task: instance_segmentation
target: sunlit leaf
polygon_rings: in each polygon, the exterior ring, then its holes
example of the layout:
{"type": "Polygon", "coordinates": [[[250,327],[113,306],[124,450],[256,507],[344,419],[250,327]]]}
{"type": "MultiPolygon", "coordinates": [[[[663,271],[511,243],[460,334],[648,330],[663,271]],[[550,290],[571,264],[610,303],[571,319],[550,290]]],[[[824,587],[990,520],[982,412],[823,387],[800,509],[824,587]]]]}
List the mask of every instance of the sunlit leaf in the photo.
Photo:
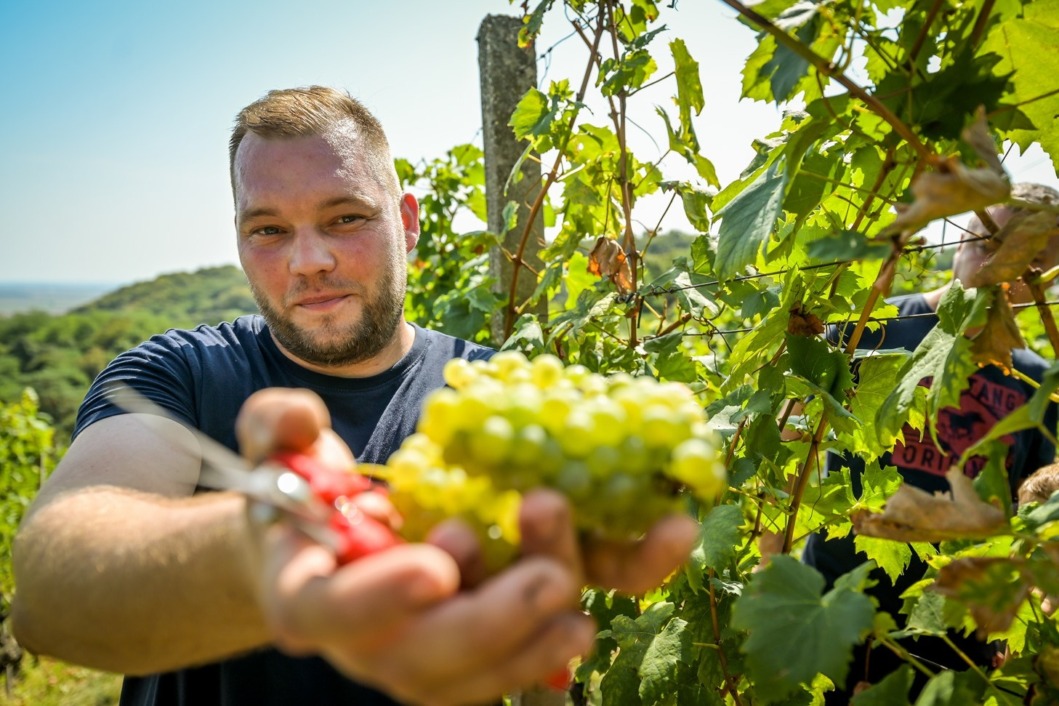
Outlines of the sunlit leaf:
{"type": "Polygon", "coordinates": [[[520,100],[508,124],[513,128],[516,137],[520,139],[546,133],[555,115],[549,104],[548,96],[536,89],[530,89],[520,100]]]}
{"type": "Polygon", "coordinates": [[[739,273],[745,267],[753,263],[761,249],[768,240],[780,214],[787,178],[785,170],[773,163],[770,167],[725,206],[719,215],[721,219],[716,266],[717,274],[724,279],[739,273]]]}

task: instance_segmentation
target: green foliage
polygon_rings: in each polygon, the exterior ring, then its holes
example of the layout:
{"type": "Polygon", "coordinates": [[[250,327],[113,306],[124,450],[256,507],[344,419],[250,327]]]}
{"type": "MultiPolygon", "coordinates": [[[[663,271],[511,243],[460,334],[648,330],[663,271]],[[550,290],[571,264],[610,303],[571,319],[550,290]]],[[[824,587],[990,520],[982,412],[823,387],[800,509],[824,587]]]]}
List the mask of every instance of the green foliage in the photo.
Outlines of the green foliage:
{"type": "Polygon", "coordinates": [[[869,564],[844,577],[833,589],[821,595],[824,584],[823,577],[814,569],[785,556],[778,556],[748,584],[747,591],[736,605],[733,626],[749,631],[750,635],[745,647],[757,694],[767,703],[774,702],[799,689],[801,682],[810,682],[816,674],[823,673],[837,683],[844,681],[848,668],[848,654],[853,645],[862,640],[871,627],[874,611],[870,600],[862,594],[869,564]]]}
{"type": "Polygon", "coordinates": [[[1,701],[8,706],[116,706],[119,702],[121,686],[121,676],[71,665],[47,658],[28,657],[22,663],[8,699],[1,701]]]}
{"type": "Polygon", "coordinates": [[[18,525],[44,479],[49,475],[56,462],[57,449],[54,444],[54,431],[48,420],[41,416],[37,399],[32,390],[25,390],[17,401],[0,406],[0,557],[6,557],[0,565],[0,616],[5,622],[10,608],[10,598],[13,593],[14,584],[11,568],[6,558],[11,556],[13,539],[18,525]]]}
{"type": "Polygon", "coordinates": [[[403,187],[425,189],[425,194],[420,199],[421,235],[409,267],[406,314],[411,321],[452,335],[480,342],[490,342],[489,320],[501,299],[493,291],[494,280],[489,269],[490,252],[497,247],[497,236],[484,230],[461,232],[457,230],[457,220],[486,221],[483,154],[479,148],[468,144],[455,147],[442,158],[415,164],[401,158],[395,162],[403,187]]]}
{"type": "Polygon", "coordinates": [[[195,326],[201,323],[213,324],[257,311],[243,273],[233,265],[167,275],[118,289],[68,313],[50,314],[38,311],[23,312],[0,318],[0,392],[0,401],[17,401],[26,386],[34,389],[39,400],[41,412],[54,422],[61,445],[71,430],[78,407],[92,379],[118,354],[170,328],[195,326]]]}
{"type": "MultiPolygon", "coordinates": [[[[645,374],[691,384],[727,445],[731,488],[724,501],[702,516],[703,539],[684,572],[632,615],[600,613],[605,639],[577,675],[591,698],[604,703],[810,703],[846,674],[853,645],[870,633],[886,644],[892,622],[862,594],[866,568],[848,575],[828,593],[816,573],[781,555],[757,574],[762,534],[780,536],[784,553],[796,558],[808,533],[849,536],[856,512],[879,512],[900,485],[898,473],[877,463],[907,424],[932,435],[938,411],[958,399],[975,364],[970,336],[994,315],[1000,290],[952,288],[940,304],[940,324],[915,351],[853,351],[822,335],[827,324],[841,325],[855,339],[896,314],[885,297],[937,289],[949,281],[953,250],[926,245],[896,218],[900,209],[933,197],[912,187],[918,178],[951,174],[952,164],[983,180],[1006,178],[985,165],[993,159],[987,141],[1039,144],[1055,160],[1059,153],[1054,127],[1059,81],[1054,55],[1059,17],[1057,0],[932,4],[902,0],[729,3],[759,42],[742,66],[743,96],[786,109],[774,130],[754,143],[755,155],[737,179],[721,185],[692,122],[711,101],[703,92],[699,64],[682,41],[680,9],[652,2],[566,0],[527,5],[523,39],[528,42],[546,22],[568,22],[596,53],[585,60],[586,76],[560,77],[527,93],[510,121],[515,135],[556,174],[543,182],[557,222],[537,276],[537,297],[547,302],[548,317],[521,315],[531,303],[518,303],[504,347],[557,355],[595,371],[645,374]],[[672,103],[654,108],[658,124],[637,127],[665,137],[661,159],[634,154],[624,140],[629,112],[646,82],[669,86],[672,103]],[[637,209],[643,195],[667,194],[699,232],[660,235],[664,222],[642,233],[637,209]],[[827,450],[859,456],[866,468],[855,494],[848,471],[822,476],[818,462],[827,450]],[[590,255],[600,236],[617,242],[627,264],[590,255]],[[695,168],[697,180],[669,179],[670,156],[695,168]],[[587,114],[590,94],[571,88],[585,85],[608,105],[608,113],[587,114]],[[988,139],[967,137],[981,105],[988,139]],[[657,669],[642,662],[654,647],[671,662],[657,669]],[[614,626],[638,632],[636,641],[621,643],[614,626]]],[[[855,542],[891,579],[901,576],[914,556],[929,557],[935,569],[966,555],[989,555],[1010,561],[944,597],[917,589],[919,611],[939,616],[937,627],[974,626],[974,608],[1018,612],[1020,622],[1002,635],[1031,656],[1056,649],[1059,632],[1021,597],[1006,605],[996,594],[1022,580],[1051,585],[1045,549],[1057,532],[1054,508],[1028,516],[1019,536],[938,546],[857,536],[855,542]]],[[[996,440],[1017,429],[1042,426],[1044,405],[1056,386],[1049,377],[1036,397],[997,427],[981,447],[991,460],[976,486],[1010,511],[996,440]]],[[[931,679],[922,703],[1009,703],[991,682],[1002,677],[970,673],[931,679]]],[[[858,696],[857,703],[902,703],[913,672],[907,668],[858,696]]],[[[1031,347],[1050,355],[1052,343],[1039,316],[1026,310],[1017,321],[1031,347]]],[[[1033,659],[1013,662],[1003,679],[1030,685],[1033,659]]],[[[940,186],[939,203],[969,184],[954,180],[940,186]]],[[[963,209],[938,207],[934,218],[954,217],[963,209]]]]}
{"type": "Polygon", "coordinates": [[[152,280],[123,287],[73,311],[73,313],[112,312],[151,314],[165,320],[167,327],[190,327],[200,324],[214,324],[258,312],[244,275],[239,268],[229,265],[201,269],[192,273],[184,272],[162,275],[152,280]]]}

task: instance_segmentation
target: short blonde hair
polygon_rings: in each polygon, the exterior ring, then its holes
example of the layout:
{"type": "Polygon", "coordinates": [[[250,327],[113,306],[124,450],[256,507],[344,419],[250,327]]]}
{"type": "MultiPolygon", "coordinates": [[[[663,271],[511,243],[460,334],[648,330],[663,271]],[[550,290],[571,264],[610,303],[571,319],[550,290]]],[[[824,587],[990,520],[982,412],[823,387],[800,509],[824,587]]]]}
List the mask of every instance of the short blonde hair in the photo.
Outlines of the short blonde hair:
{"type": "Polygon", "coordinates": [[[1024,480],[1018,491],[1018,502],[1019,506],[1031,503],[1044,503],[1059,489],[1059,463],[1054,463],[1040,468],[1024,480]]]}
{"type": "Polygon", "coordinates": [[[235,162],[238,149],[244,137],[250,132],[264,138],[285,138],[324,135],[343,123],[350,123],[355,126],[357,139],[362,140],[366,148],[365,155],[372,163],[380,178],[389,182],[387,186],[399,197],[400,188],[387,138],[380,122],[362,103],[350,96],[347,92],[328,87],[314,85],[308,87],[272,90],[260,99],[242,109],[237,116],[229,143],[230,176],[234,195],[236,186],[235,177],[235,162]]]}

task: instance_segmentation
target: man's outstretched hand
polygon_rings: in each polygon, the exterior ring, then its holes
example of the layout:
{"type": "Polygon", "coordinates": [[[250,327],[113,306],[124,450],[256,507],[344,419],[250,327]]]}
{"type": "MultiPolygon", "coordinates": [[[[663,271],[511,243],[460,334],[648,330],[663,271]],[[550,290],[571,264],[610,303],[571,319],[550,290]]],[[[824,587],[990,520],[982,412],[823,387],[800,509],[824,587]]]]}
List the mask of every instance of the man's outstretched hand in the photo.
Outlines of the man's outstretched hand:
{"type": "MultiPolygon", "coordinates": [[[[567,500],[555,491],[541,490],[526,494],[521,508],[522,558],[498,575],[485,578],[480,550],[471,530],[453,521],[435,529],[429,543],[400,545],[340,566],[330,551],[280,522],[267,530],[260,545],[258,586],[261,610],[278,646],[293,653],[318,653],[349,676],[414,704],[465,704],[492,701],[502,694],[543,682],[592,648],[596,626],[579,608],[581,590],[588,582],[636,594],[657,586],[688,557],[697,535],[697,524],[689,517],[671,516],[660,521],[638,542],[579,543],[567,500]]],[[[335,469],[352,469],[352,453],[332,430],[326,408],[315,394],[279,388],[261,391],[246,401],[236,426],[244,455],[257,462],[280,450],[304,453],[335,469]]],[[[396,525],[399,519],[381,496],[365,494],[363,511],[396,525]]]]}

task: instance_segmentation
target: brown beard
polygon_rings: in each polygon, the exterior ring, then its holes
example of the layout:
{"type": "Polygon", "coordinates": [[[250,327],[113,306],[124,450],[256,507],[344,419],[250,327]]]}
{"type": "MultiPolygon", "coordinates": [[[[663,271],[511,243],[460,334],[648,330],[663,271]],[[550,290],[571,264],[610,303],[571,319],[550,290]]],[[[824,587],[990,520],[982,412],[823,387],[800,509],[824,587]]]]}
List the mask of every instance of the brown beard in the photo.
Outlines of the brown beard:
{"type": "Polygon", "coordinates": [[[398,262],[387,268],[378,282],[378,292],[373,296],[364,296],[361,317],[343,329],[329,320],[311,331],[302,329],[270,304],[265,296],[250,282],[251,292],[272,334],[289,353],[311,364],[326,367],[336,367],[364,362],[377,355],[393,341],[402,317],[405,294],[404,276],[399,279],[396,274],[403,273],[398,255],[398,262]]]}

